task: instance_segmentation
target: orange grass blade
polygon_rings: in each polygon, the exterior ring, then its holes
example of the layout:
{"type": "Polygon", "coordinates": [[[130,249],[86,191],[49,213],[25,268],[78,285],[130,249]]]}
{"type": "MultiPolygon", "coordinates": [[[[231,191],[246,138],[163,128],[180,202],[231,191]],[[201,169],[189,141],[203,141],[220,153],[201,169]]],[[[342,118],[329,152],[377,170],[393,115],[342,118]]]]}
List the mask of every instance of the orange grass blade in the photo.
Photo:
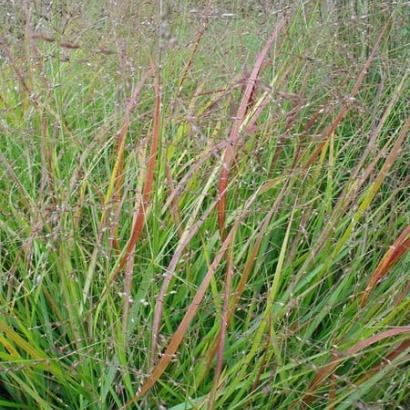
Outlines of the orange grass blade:
{"type": "MultiPolygon", "coordinates": [[[[330,221],[326,226],[318,238],[315,247],[311,252],[294,278],[288,290],[288,294],[292,293],[301,277],[314,260],[316,254],[326,242],[331,234],[333,228],[338,216],[343,214],[351,203],[356,199],[359,194],[360,189],[364,183],[374,170],[377,163],[385,151],[381,150],[378,155],[374,159],[362,173],[361,177],[357,177],[353,179],[351,187],[338,199],[331,216],[330,221]]],[[[348,229],[352,229],[352,223],[357,223],[374,198],[381,186],[388,172],[399,155],[402,145],[406,137],[410,127],[410,116],[406,121],[399,135],[379,172],[369,188],[365,197],[360,205],[358,210],[353,217],[353,221],[348,229]]],[[[338,249],[346,238],[346,237],[339,241],[338,249]]],[[[355,174],[359,171],[356,169],[352,174],[355,174]]],[[[386,143],[385,149],[390,144],[386,143]]],[[[347,229],[345,233],[350,233],[347,229]]],[[[370,140],[369,144],[373,143],[370,140]]]]}
{"type": "Polygon", "coordinates": [[[142,200],[138,208],[130,239],[126,247],[125,252],[120,261],[117,270],[118,273],[125,265],[128,259],[133,252],[140,236],[145,222],[146,210],[148,208],[152,194],[152,189],[154,178],[154,174],[160,134],[160,118],[161,92],[158,78],[156,75],[154,84],[155,98],[155,105],[153,119],[153,125],[151,146],[147,164],[147,171],[143,191],[142,200]]]}
{"type": "Polygon", "coordinates": [[[208,287],[211,280],[220,263],[223,258],[226,251],[233,239],[239,223],[239,219],[227,236],[212,263],[200,286],[177,329],[173,335],[166,349],[161,358],[150,374],[148,378],[138,390],[134,397],[124,406],[127,407],[140,398],[148,391],[149,391],[165,371],[181,343],[188,329],[190,324],[196,313],[208,287]]]}
{"type": "Polygon", "coordinates": [[[382,340],[405,333],[410,333],[410,326],[405,326],[401,327],[396,327],[380,333],[359,342],[345,352],[344,352],[342,357],[332,361],[320,369],[319,370],[311,383],[307,393],[306,394],[303,399],[304,405],[311,403],[314,398],[314,393],[319,387],[334,371],[343,360],[352,356],[360,352],[366,348],[382,340]]]}
{"type": "MultiPolygon", "coordinates": [[[[170,262],[166,269],[166,274],[156,301],[152,330],[152,357],[154,358],[156,352],[158,336],[159,334],[161,319],[163,309],[164,299],[175,270],[184,250],[218,203],[218,197],[213,202],[201,216],[198,221],[193,224],[189,230],[185,230],[170,262]]],[[[268,182],[258,189],[248,201],[244,209],[248,210],[251,205],[257,197],[259,193],[268,186],[272,184],[268,182]]]]}
{"type": "MultiPolygon", "coordinates": [[[[237,229],[240,224],[259,194],[261,189],[258,189],[247,202],[235,220],[234,225],[229,234],[224,241],[220,250],[211,265],[183,319],[170,341],[165,353],[161,358],[155,367],[149,378],[136,395],[127,405],[136,400],[148,391],[163,373],[171,360],[171,355],[175,353],[181,342],[183,337],[187,330],[191,320],[195,314],[209,284],[216,270],[226,251],[233,240],[237,229]]],[[[193,227],[175,253],[167,270],[167,274],[163,283],[160,294],[157,299],[157,306],[154,314],[153,333],[153,349],[156,349],[156,339],[158,334],[164,296],[178,261],[184,248],[205,220],[211,211],[217,204],[218,198],[211,205],[206,212],[193,227]]]]}
{"type": "Polygon", "coordinates": [[[360,384],[382,369],[385,366],[391,362],[397,357],[405,351],[410,348],[410,338],[406,339],[390,353],[384,358],[382,359],[380,363],[368,371],[366,373],[363,377],[362,376],[356,384],[360,384]]]}
{"type": "Polygon", "coordinates": [[[215,200],[208,208],[201,217],[191,228],[182,239],[179,244],[166,270],[166,274],[156,301],[152,329],[152,356],[153,360],[156,352],[161,319],[163,309],[164,299],[175,270],[184,250],[194,236],[210,214],[218,202],[215,200]]]}
{"type": "Polygon", "coordinates": [[[126,333],[128,322],[128,316],[131,294],[134,257],[136,244],[141,234],[145,221],[146,211],[151,200],[154,177],[160,130],[160,116],[161,94],[159,80],[157,74],[154,80],[155,102],[153,121],[152,139],[149,156],[147,163],[147,171],[143,190],[142,201],[137,199],[140,203],[137,212],[134,216],[132,233],[124,254],[117,269],[117,273],[125,266],[124,295],[123,318],[123,329],[126,333]]]}
{"type": "Polygon", "coordinates": [[[361,306],[363,307],[366,305],[369,295],[376,285],[410,248],[410,225],[408,225],[385,254],[384,256],[371,276],[367,286],[363,295],[361,299],[361,306]]]}
{"type": "Polygon", "coordinates": [[[120,210],[119,204],[121,197],[121,192],[123,181],[123,175],[125,144],[131,119],[131,115],[138,101],[142,89],[147,79],[150,75],[152,71],[152,67],[142,75],[142,76],[127,104],[122,126],[118,132],[116,146],[116,159],[111,178],[104,202],[104,212],[101,221],[102,226],[105,222],[107,205],[113,198],[113,204],[115,219],[113,226],[111,228],[110,241],[110,245],[116,249],[118,249],[117,231],[120,210]]]}

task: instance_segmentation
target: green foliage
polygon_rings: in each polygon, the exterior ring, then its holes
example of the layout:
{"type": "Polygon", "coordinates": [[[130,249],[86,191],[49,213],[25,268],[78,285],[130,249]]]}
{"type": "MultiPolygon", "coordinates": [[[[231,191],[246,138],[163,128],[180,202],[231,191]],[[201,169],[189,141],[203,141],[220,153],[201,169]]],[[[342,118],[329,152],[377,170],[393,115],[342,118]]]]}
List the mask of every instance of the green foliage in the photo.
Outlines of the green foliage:
{"type": "Polygon", "coordinates": [[[258,2],[256,9],[237,1],[205,6],[200,2],[169,2],[162,15],[151,3],[127,2],[66,2],[0,5],[0,408],[36,409],[197,408],[259,409],[318,408],[406,408],[409,404],[410,288],[408,172],[409,92],[409,36],[405,2],[340,2],[334,14],[323,13],[324,2],[258,2]],[[223,236],[218,216],[219,182],[228,139],[252,66],[282,15],[286,15],[286,25],[269,50],[240,127],[229,172],[223,236]],[[144,223],[134,249],[128,254],[137,218],[144,223]],[[128,102],[145,74],[146,80],[131,110],[128,102]],[[160,119],[159,145],[154,147],[155,121],[160,119]],[[152,189],[146,175],[154,170],[152,189]],[[154,76],[160,82],[161,96],[157,91],[154,76]],[[377,284],[368,287],[376,274],[377,284]],[[121,129],[125,138],[121,149],[121,129]],[[154,318],[159,317],[157,333],[154,318]]]}

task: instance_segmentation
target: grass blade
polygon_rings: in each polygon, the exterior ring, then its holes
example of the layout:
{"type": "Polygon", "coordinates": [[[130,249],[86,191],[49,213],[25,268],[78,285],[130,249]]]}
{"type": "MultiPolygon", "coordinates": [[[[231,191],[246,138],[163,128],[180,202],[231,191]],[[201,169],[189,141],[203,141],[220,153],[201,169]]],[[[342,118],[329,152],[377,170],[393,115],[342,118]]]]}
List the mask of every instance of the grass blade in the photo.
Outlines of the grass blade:
{"type": "Polygon", "coordinates": [[[220,233],[222,238],[224,237],[225,221],[226,195],[226,191],[228,186],[229,172],[231,166],[234,159],[235,149],[240,131],[240,129],[245,119],[245,116],[248,110],[248,105],[255,88],[257,79],[262,66],[266,58],[268,52],[278,35],[285,25],[285,20],[281,19],[278,23],[274,31],[269,38],[264,47],[258,56],[252,71],[247,81],[247,84],[242,98],[233,124],[229,136],[229,141],[223,156],[223,164],[218,185],[218,190],[220,198],[218,202],[218,220],[220,233]]]}

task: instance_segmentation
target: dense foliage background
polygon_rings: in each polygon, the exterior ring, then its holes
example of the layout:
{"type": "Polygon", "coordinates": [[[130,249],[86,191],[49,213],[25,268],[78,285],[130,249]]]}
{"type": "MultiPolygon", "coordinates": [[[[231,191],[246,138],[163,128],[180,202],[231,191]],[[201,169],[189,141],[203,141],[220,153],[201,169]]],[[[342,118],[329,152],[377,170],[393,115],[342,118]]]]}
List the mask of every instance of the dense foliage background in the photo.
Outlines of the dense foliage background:
{"type": "Polygon", "coordinates": [[[410,401],[409,249],[410,245],[409,179],[409,3],[405,1],[178,1],[94,0],[86,1],[1,1],[0,17],[0,408],[37,409],[226,409],[409,409],[410,401]]]}

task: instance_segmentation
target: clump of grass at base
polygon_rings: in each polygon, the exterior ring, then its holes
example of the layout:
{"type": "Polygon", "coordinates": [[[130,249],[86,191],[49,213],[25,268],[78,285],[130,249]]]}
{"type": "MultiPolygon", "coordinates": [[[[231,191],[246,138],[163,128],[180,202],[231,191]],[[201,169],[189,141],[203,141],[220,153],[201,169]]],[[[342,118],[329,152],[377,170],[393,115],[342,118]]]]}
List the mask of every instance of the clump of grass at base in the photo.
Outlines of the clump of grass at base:
{"type": "Polygon", "coordinates": [[[73,2],[44,9],[39,5],[1,5],[0,43],[0,408],[83,409],[147,408],[190,409],[296,408],[343,409],[372,407],[406,409],[409,403],[409,248],[408,161],[410,74],[405,63],[409,56],[406,2],[385,6],[365,1],[337,6],[333,14],[320,2],[294,2],[279,13],[279,3],[252,11],[237,2],[207,5],[174,2],[161,11],[149,3],[140,8],[126,0],[116,7],[92,1],[86,6],[73,2]]]}

